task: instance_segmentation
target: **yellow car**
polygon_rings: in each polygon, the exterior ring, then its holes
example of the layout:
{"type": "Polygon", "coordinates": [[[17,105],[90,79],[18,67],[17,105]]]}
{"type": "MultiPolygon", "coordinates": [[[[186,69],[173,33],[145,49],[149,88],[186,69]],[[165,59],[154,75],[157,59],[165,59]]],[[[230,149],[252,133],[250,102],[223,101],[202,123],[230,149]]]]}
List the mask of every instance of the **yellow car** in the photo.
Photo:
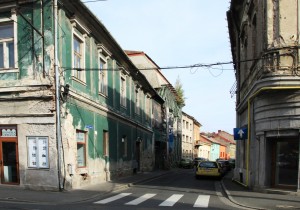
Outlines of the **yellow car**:
{"type": "Polygon", "coordinates": [[[215,177],[220,178],[222,177],[222,170],[220,164],[215,161],[201,161],[203,162],[199,162],[198,166],[196,168],[195,173],[195,177],[198,178],[201,176],[215,177]]]}

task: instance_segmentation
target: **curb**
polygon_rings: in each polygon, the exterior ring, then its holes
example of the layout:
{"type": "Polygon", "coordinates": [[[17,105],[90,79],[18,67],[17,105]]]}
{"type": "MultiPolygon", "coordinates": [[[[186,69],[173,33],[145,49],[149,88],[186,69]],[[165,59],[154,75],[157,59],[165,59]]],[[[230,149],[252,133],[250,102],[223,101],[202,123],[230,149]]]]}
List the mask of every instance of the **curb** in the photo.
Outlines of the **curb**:
{"type": "Polygon", "coordinates": [[[258,210],[267,210],[264,208],[257,207],[245,205],[235,200],[231,195],[230,191],[228,190],[227,189],[223,181],[223,178],[221,181],[221,185],[223,189],[226,194],[226,195],[231,202],[239,206],[246,208],[258,210]]]}

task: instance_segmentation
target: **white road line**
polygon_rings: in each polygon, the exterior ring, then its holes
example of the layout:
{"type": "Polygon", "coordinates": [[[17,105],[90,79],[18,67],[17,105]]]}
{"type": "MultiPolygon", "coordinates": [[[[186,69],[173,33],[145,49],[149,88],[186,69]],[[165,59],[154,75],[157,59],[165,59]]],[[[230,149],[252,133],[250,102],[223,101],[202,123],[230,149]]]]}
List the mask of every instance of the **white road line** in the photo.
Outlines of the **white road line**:
{"type": "Polygon", "coordinates": [[[148,199],[149,199],[155,196],[157,194],[146,194],[134,200],[127,203],[125,204],[128,205],[137,205],[147,200],[148,199]]]}
{"type": "Polygon", "coordinates": [[[173,195],[159,205],[160,206],[172,206],[184,195],[182,194],[175,194],[173,195]]]}
{"type": "Polygon", "coordinates": [[[117,195],[106,199],[95,202],[93,203],[98,204],[105,204],[119,199],[127,196],[133,193],[121,193],[117,195]]]}
{"type": "Polygon", "coordinates": [[[208,195],[199,195],[196,201],[197,202],[195,202],[193,207],[207,208],[209,203],[210,196],[208,195]]]}

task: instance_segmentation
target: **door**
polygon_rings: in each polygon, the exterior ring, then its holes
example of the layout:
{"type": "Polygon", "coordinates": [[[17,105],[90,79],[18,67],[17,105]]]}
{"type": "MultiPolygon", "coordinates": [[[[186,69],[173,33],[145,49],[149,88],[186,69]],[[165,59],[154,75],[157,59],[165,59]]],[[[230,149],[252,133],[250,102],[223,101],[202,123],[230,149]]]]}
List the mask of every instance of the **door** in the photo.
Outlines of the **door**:
{"type": "Polygon", "coordinates": [[[141,147],[140,149],[141,142],[140,141],[136,141],[136,151],[135,152],[137,164],[137,171],[140,171],[140,151],[141,147]]]}
{"type": "Polygon", "coordinates": [[[19,178],[17,154],[17,143],[12,141],[1,141],[0,154],[1,179],[1,183],[4,184],[18,184],[19,182],[19,178]]]}
{"type": "Polygon", "coordinates": [[[286,188],[297,188],[298,180],[298,175],[299,153],[299,141],[297,138],[287,139],[283,138],[274,142],[273,151],[273,161],[272,167],[274,172],[273,177],[273,186],[275,187],[286,188]]]}

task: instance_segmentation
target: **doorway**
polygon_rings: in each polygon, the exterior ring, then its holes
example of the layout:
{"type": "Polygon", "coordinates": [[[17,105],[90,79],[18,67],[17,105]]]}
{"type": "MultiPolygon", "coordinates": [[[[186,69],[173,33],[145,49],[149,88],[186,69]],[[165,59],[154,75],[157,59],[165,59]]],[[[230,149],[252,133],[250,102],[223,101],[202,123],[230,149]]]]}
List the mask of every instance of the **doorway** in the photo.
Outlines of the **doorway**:
{"type": "Polygon", "coordinates": [[[9,128],[5,127],[4,129],[3,126],[0,130],[0,166],[1,180],[1,184],[19,184],[19,171],[18,152],[16,130],[16,128],[9,128]]]}
{"type": "Polygon", "coordinates": [[[299,142],[298,138],[284,138],[274,141],[273,148],[273,158],[272,162],[273,174],[272,181],[274,187],[284,188],[297,189],[298,182],[299,148],[299,142]]]}
{"type": "Polygon", "coordinates": [[[136,141],[136,148],[135,146],[136,150],[135,152],[136,160],[136,165],[137,163],[136,168],[137,172],[140,171],[140,157],[141,143],[140,141],[136,141]]]}

